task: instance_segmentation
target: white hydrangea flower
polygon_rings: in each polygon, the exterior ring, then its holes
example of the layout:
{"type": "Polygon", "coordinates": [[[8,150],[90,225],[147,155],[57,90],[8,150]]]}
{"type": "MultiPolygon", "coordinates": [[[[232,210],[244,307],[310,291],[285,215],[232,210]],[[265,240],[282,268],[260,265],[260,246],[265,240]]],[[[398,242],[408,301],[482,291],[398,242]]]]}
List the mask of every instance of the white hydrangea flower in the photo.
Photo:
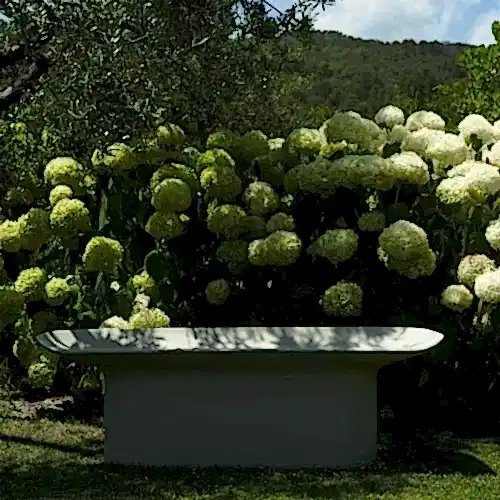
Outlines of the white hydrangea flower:
{"type": "Polygon", "coordinates": [[[478,298],[486,302],[495,303],[500,303],[500,270],[496,269],[495,271],[488,272],[479,276],[475,281],[474,290],[475,293],[478,298]]]}
{"type": "Polygon", "coordinates": [[[463,138],[454,134],[444,133],[430,134],[428,144],[426,150],[426,156],[441,163],[444,167],[453,166],[464,162],[467,158],[468,148],[463,138]]]}
{"type": "Polygon", "coordinates": [[[441,181],[436,190],[436,194],[443,203],[466,203],[474,201],[481,201],[484,197],[495,194],[500,191],[500,172],[497,167],[476,161],[468,160],[454,167],[448,171],[449,178],[441,181]]]}
{"type": "Polygon", "coordinates": [[[388,137],[387,140],[389,144],[400,143],[402,143],[405,139],[410,133],[404,126],[405,125],[400,125],[396,124],[388,133],[388,137]]]}
{"type": "Polygon", "coordinates": [[[488,144],[494,142],[494,135],[493,126],[483,116],[476,114],[471,114],[466,117],[459,123],[458,128],[460,132],[460,136],[462,136],[466,142],[470,141],[472,135],[476,135],[484,144],[488,144]]]}
{"type": "Polygon", "coordinates": [[[412,151],[424,157],[427,153],[427,149],[431,140],[437,135],[443,132],[434,130],[427,128],[422,128],[415,131],[408,133],[402,142],[401,147],[402,151],[412,151]]]}
{"type": "Polygon", "coordinates": [[[320,129],[324,132],[330,142],[340,142],[344,140],[349,143],[358,144],[361,148],[374,153],[379,152],[386,142],[387,138],[386,132],[382,129],[373,121],[362,117],[359,113],[349,111],[347,112],[337,112],[329,119],[324,124],[320,129]]]}
{"type": "Polygon", "coordinates": [[[436,189],[435,194],[440,201],[445,204],[466,204],[474,201],[469,189],[469,187],[464,178],[465,177],[459,177],[447,178],[442,180],[436,189]]]}
{"type": "Polygon", "coordinates": [[[460,263],[457,270],[457,280],[461,283],[472,289],[474,286],[476,279],[481,275],[488,272],[494,271],[496,268],[495,262],[484,254],[475,254],[471,255],[468,255],[463,258],[460,263]]]}
{"type": "Polygon", "coordinates": [[[500,218],[490,222],[487,228],[485,233],[486,239],[490,245],[494,250],[500,250],[500,218]]]}
{"type": "Polygon", "coordinates": [[[442,292],[441,299],[441,303],[446,307],[452,310],[460,312],[468,308],[472,305],[473,300],[473,296],[466,286],[462,285],[450,285],[442,292]]]}
{"type": "Polygon", "coordinates": [[[422,158],[414,152],[410,151],[403,151],[405,152],[395,154],[390,157],[396,168],[396,176],[399,181],[410,184],[419,185],[426,184],[430,179],[428,166],[422,158]]]}
{"type": "Polygon", "coordinates": [[[477,162],[478,164],[471,168],[464,177],[465,181],[472,187],[479,188],[484,194],[496,194],[500,189],[500,172],[497,167],[477,162]]]}
{"type": "Polygon", "coordinates": [[[428,111],[422,110],[414,113],[410,115],[407,119],[406,124],[406,128],[411,131],[415,131],[424,128],[438,130],[444,130],[445,126],[445,121],[438,114],[428,111]]]}
{"type": "Polygon", "coordinates": [[[119,316],[113,316],[104,321],[101,325],[101,328],[115,328],[123,330],[128,330],[132,329],[130,323],[126,320],[119,316]]]}
{"type": "Polygon", "coordinates": [[[493,134],[494,138],[496,141],[500,141],[500,120],[497,120],[493,125],[493,134]]]}
{"type": "Polygon", "coordinates": [[[487,161],[491,164],[500,167],[500,141],[493,144],[490,150],[487,150],[483,151],[483,161],[487,161]]]}
{"type": "Polygon", "coordinates": [[[403,111],[399,108],[395,106],[391,105],[387,105],[379,110],[375,116],[374,120],[377,124],[385,126],[389,128],[393,127],[396,125],[402,125],[405,119],[403,111]]]}
{"type": "Polygon", "coordinates": [[[151,298],[148,295],[140,293],[138,294],[137,294],[134,300],[134,309],[142,310],[148,308],[150,303],[151,298]]]}
{"type": "Polygon", "coordinates": [[[486,163],[473,160],[467,160],[453,167],[447,171],[447,177],[462,177],[469,173],[472,170],[477,167],[481,167],[486,163]]]}

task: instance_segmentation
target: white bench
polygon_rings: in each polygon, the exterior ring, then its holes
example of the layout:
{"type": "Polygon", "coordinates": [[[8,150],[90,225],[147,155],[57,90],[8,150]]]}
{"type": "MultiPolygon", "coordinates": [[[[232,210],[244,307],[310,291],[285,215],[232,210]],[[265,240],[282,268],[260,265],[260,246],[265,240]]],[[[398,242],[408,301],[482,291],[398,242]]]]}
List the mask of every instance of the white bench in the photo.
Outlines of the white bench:
{"type": "Polygon", "coordinates": [[[344,468],[370,463],[375,457],[377,448],[377,404],[376,373],[383,365],[425,352],[438,344],[444,338],[441,334],[427,329],[394,327],[331,327],[243,328],[175,328],[128,331],[109,329],[57,331],[40,335],[37,341],[47,350],[78,362],[98,365],[105,375],[104,419],[105,431],[104,460],[111,463],[163,466],[315,467],[344,468]]]}

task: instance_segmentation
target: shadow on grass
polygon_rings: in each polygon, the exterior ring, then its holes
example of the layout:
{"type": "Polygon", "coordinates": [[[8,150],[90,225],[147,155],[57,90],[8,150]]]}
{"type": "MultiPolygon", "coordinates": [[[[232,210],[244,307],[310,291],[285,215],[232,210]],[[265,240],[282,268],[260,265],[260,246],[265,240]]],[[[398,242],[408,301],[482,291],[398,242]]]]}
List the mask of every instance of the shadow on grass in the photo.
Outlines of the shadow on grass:
{"type": "Polygon", "coordinates": [[[95,439],[82,440],[79,446],[65,445],[28,438],[0,434],[0,440],[12,445],[27,445],[50,451],[43,455],[47,462],[24,463],[22,456],[13,463],[0,463],[0,499],[35,499],[63,497],[67,500],[90,498],[97,500],[110,500],[118,497],[139,499],[144,498],[189,498],[198,496],[220,500],[272,498],[307,498],[311,499],[330,498],[361,498],[367,494],[396,493],[405,489],[409,483],[409,475],[416,473],[435,474],[461,474],[465,476],[496,475],[493,470],[466,450],[463,443],[448,442],[445,447],[429,445],[420,448],[412,456],[403,458],[395,452],[389,450],[381,451],[376,463],[372,466],[350,472],[337,472],[323,469],[287,471],[262,469],[252,470],[217,468],[204,469],[164,468],[148,468],[102,464],[102,441],[95,439]]]}
{"type": "Polygon", "coordinates": [[[0,432],[0,441],[13,443],[24,445],[42,447],[67,453],[74,453],[83,457],[90,456],[99,457],[103,452],[103,444],[101,440],[93,439],[82,439],[81,441],[82,445],[68,445],[40,440],[32,438],[8,435],[0,432]]]}

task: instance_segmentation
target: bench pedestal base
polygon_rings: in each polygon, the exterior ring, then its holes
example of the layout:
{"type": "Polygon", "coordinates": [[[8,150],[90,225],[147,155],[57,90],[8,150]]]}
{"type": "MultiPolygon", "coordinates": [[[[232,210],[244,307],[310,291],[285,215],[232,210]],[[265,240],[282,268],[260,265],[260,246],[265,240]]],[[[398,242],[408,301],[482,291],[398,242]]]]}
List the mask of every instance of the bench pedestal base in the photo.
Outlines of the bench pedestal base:
{"type": "Polygon", "coordinates": [[[308,366],[296,371],[272,370],[258,368],[229,371],[158,370],[129,372],[111,371],[106,372],[105,417],[105,462],[112,463],[157,466],[203,466],[306,468],[345,468],[368,463],[375,459],[377,446],[376,370],[372,367],[354,366],[350,369],[318,369],[308,366]]]}

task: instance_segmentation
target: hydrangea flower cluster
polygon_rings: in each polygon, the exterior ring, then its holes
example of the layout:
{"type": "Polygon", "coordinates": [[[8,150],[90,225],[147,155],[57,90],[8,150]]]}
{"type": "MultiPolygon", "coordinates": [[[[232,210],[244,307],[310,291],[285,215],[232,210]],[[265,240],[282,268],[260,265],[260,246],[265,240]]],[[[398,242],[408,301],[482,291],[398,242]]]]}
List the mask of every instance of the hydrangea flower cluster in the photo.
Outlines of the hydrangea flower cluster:
{"type": "Polygon", "coordinates": [[[67,280],[63,278],[52,278],[46,283],[45,288],[46,301],[49,305],[56,306],[63,304],[66,299],[71,295],[71,288],[67,280]]]}
{"type": "Polygon", "coordinates": [[[73,191],[70,186],[62,185],[57,185],[50,191],[49,198],[50,205],[53,207],[60,201],[63,199],[69,199],[73,197],[73,191]]]}
{"type": "Polygon", "coordinates": [[[229,285],[225,279],[219,279],[209,282],[205,290],[206,297],[208,302],[213,305],[222,305],[226,302],[229,297],[231,292],[229,285]]]}
{"type": "Polygon", "coordinates": [[[14,284],[15,291],[22,295],[27,302],[40,300],[45,297],[45,287],[48,281],[48,277],[46,271],[38,267],[32,267],[24,270],[20,272],[14,284]]]}
{"type": "Polygon", "coordinates": [[[62,199],[54,206],[50,214],[50,224],[56,235],[65,238],[71,238],[81,233],[88,232],[91,228],[90,212],[82,201],[77,199],[62,199]]]}
{"type": "Polygon", "coordinates": [[[246,270],[249,264],[248,257],[248,251],[249,243],[244,240],[230,240],[221,242],[216,252],[216,256],[219,261],[227,265],[227,266],[231,274],[238,274],[246,270]]]}
{"type": "Polygon", "coordinates": [[[220,235],[228,239],[237,239],[245,230],[245,225],[246,213],[240,206],[226,204],[209,209],[207,220],[207,226],[209,231],[220,235]]]}
{"type": "Polygon", "coordinates": [[[329,230],[321,236],[308,247],[307,251],[313,258],[320,257],[326,258],[333,264],[344,262],[352,258],[357,250],[359,237],[353,229],[336,229],[329,230]]]}
{"type": "Polygon", "coordinates": [[[278,212],[270,217],[266,224],[266,228],[269,233],[272,233],[278,231],[294,231],[295,227],[295,222],[292,216],[283,212],[278,212]]]}
{"type": "Polygon", "coordinates": [[[124,254],[124,250],[121,244],[115,240],[110,238],[99,236],[95,236],[87,244],[82,258],[85,269],[90,272],[106,272],[111,273],[116,272],[117,267],[121,264],[124,254]]]}
{"type": "Polygon", "coordinates": [[[383,230],[386,226],[386,218],[383,212],[375,210],[363,214],[359,217],[357,222],[360,230],[366,232],[379,232],[383,230]]]}
{"type": "Polygon", "coordinates": [[[485,255],[481,254],[475,254],[471,255],[468,255],[463,258],[459,264],[457,271],[457,276],[458,282],[465,285],[470,289],[474,289],[476,279],[483,274],[494,271],[496,269],[496,265],[494,261],[485,255]]]}
{"type": "Polygon", "coordinates": [[[500,270],[498,269],[493,270],[480,275],[475,279],[474,289],[475,295],[481,300],[488,303],[492,303],[496,304],[500,303],[500,270]]]}
{"type": "Polygon", "coordinates": [[[404,276],[413,279],[430,275],[434,272],[436,265],[436,254],[430,249],[427,235],[424,230],[415,224],[405,220],[399,220],[391,225],[383,231],[379,237],[379,247],[378,249],[379,257],[389,270],[393,270],[404,276]]]}
{"type": "Polygon", "coordinates": [[[466,286],[462,285],[450,285],[442,292],[441,303],[446,307],[454,311],[461,312],[467,309],[472,305],[473,301],[473,295],[466,286]]]}
{"type": "Polygon", "coordinates": [[[183,226],[179,215],[175,213],[169,213],[155,212],[150,217],[146,223],[145,230],[154,238],[159,240],[163,239],[168,240],[181,236],[183,233],[183,226]]]}
{"type": "Polygon", "coordinates": [[[259,181],[255,181],[249,185],[243,194],[243,202],[247,205],[249,213],[256,216],[262,216],[275,211],[279,208],[279,198],[278,196],[270,184],[259,181]]]}
{"type": "Polygon", "coordinates": [[[361,315],[362,307],[363,292],[360,286],[354,283],[344,282],[340,282],[325,291],[321,300],[321,304],[324,312],[329,316],[348,317],[356,317],[361,315]]]}
{"type": "Polygon", "coordinates": [[[162,328],[166,328],[170,326],[170,319],[161,309],[157,308],[147,308],[139,311],[135,313],[130,317],[129,322],[131,329],[143,329],[162,328]]]}
{"type": "Polygon", "coordinates": [[[258,239],[251,242],[248,248],[248,257],[251,264],[258,266],[285,266],[290,265],[296,262],[300,255],[302,250],[302,242],[296,233],[287,231],[277,231],[262,239],[258,239]]]}
{"type": "Polygon", "coordinates": [[[473,205],[483,203],[486,198],[499,192],[500,190],[500,173],[497,167],[479,161],[468,160],[454,167],[448,171],[448,178],[443,179],[437,187],[435,194],[442,203],[447,204],[452,204],[473,205]]]}

